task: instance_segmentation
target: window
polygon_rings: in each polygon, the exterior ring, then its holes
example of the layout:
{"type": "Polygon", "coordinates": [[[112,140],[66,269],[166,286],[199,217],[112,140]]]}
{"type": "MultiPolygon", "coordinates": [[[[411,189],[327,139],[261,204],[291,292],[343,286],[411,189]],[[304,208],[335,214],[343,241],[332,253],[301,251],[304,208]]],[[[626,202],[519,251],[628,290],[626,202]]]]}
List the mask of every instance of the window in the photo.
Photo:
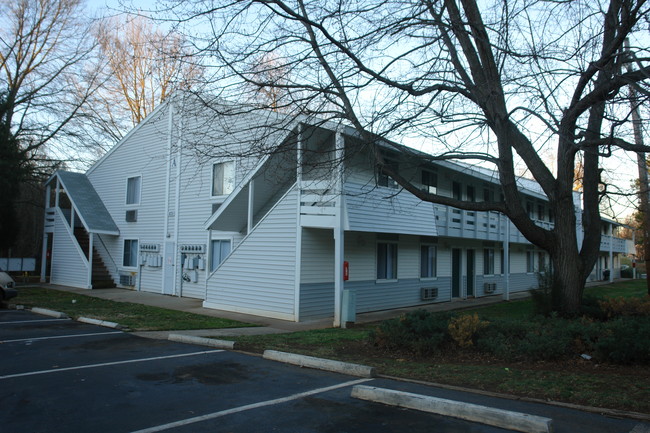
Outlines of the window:
{"type": "Polygon", "coordinates": [[[540,204],[538,204],[537,209],[537,219],[541,221],[544,221],[545,219],[545,212],[544,205],[540,204]]]}
{"type": "Polygon", "coordinates": [[[538,255],[538,271],[543,272],[547,271],[546,266],[546,256],[544,252],[539,252],[538,255]]]}
{"type": "Polygon", "coordinates": [[[492,202],[494,199],[494,194],[493,190],[489,187],[485,187],[483,190],[483,201],[486,202],[492,202]]]}
{"type": "Polygon", "coordinates": [[[422,183],[424,191],[433,194],[437,194],[437,174],[429,171],[423,170],[422,173],[422,183]]]}
{"type": "Polygon", "coordinates": [[[483,275],[493,275],[495,268],[495,250],[492,248],[485,248],[483,256],[484,261],[483,268],[483,275]]]}
{"type": "Polygon", "coordinates": [[[530,250],[526,252],[526,271],[527,273],[531,273],[535,272],[534,263],[534,252],[530,250]]]}
{"type": "MultiPolygon", "coordinates": [[[[393,188],[398,188],[397,182],[382,172],[381,167],[378,167],[377,182],[378,186],[388,187],[393,188]]],[[[396,154],[392,154],[388,155],[384,155],[384,165],[390,168],[395,171],[398,171],[399,167],[396,154]]]]}
{"type": "Polygon", "coordinates": [[[462,200],[462,193],[461,184],[458,182],[453,181],[455,182],[452,182],[452,195],[454,199],[458,200],[462,200]]]}
{"type": "Polygon", "coordinates": [[[504,249],[501,249],[500,252],[500,272],[501,274],[505,274],[505,253],[504,249]]]}
{"type": "Polygon", "coordinates": [[[137,267],[138,263],[137,264],[138,254],[138,240],[130,239],[124,239],[123,262],[123,267],[137,267]]]}
{"type": "Polygon", "coordinates": [[[214,271],[225,258],[230,254],[231,248],[231,240],[211,240],[210,263],[210,271],[214,271]]]}
{"type": "Polygon", "coordinates": [[[129,205],[136,205],[140,203],[141,183],[141,176],[137,176],[135,177],[131,177],[127,179],[126,204],[129,205]]]}
{"type": "Polygon", "coordinates": [[[475,188],[472,186],[468,185],[466,189],[466,193],[467,201],[471,202],[475,202],[476,201],[475,196],[475,188]]]}
{"type": "Polygon", "coordinates": [[[212,182],[212,196],[228,195],[234,190],[235,176],[235,165],[233,161],[229,161],[231,162],[217,163],[213,165],[212,182]]]}
{"type": "Polygon", "coordinates": [[[421,245],[421,270],[420,274],[421,278],[430,278],[437,277],[437,247],[434,245],[421,245]]]}
{"type": "Polygon", "coordinates": [[[377,245],[377,280],[386,280],[397,279],[397,265],[398,247],[397,243],[391,243],[379,242],[377,245]]]}

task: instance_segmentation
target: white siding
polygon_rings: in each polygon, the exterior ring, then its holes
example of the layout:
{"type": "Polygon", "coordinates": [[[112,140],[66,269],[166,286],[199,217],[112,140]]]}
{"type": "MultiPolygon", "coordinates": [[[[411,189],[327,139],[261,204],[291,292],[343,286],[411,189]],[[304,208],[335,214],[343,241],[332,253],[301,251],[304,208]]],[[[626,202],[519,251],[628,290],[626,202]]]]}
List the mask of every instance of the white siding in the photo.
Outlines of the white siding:
{"type": "Polygon", "coordinates": [[[293,188],[236,248],[208,281],[207,296],[204,307],[251,313],[290,320],[294,319],[295,276],[297,211],[297,191],[293,188]]]}
{"type": "Polygon", "coordinates": [[[64,285],[79,288],[88,288],[88,266],[85,260],[76,240],[67,228],[58,211],[55,220],[55,231],[53,236],[51,273],[50,282],[54,284],[64,285]]]}

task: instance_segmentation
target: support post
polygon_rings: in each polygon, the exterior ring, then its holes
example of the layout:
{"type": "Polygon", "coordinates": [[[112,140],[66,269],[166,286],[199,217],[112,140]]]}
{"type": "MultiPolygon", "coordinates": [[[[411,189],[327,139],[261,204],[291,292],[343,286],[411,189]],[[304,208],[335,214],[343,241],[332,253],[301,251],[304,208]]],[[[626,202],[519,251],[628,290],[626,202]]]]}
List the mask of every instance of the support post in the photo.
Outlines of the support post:
{"type": "Polygon", "coordinates": [[[248,204],[247,227],[247,234],[251,233],[253,226],[253,216],[254,194],[254,190],[255,180],[251,179],[248,185],[248,204]]]}
{"type": "MultiPolygon", "coordinates": [[[[94,237],[93,233],[88,233],[89,240],[88,263],[88,274],[87,287],[88,289],[92,289],[92,283],[93,259],[94,237]]],[[[138,265],[139,263],[139,257],[138,259],[138,265]]]]}
{"type": "Polygon", "coordinates": [[[343,275],[344,249],[343,204],[344,206],[343,189],[343,178],[344,140],[341,131],[337,129],[335,141],[335,158],[336,188],[337,193],[336,206],[336,221],[334,229],[334,244],[335,252],[334,256],[335,269],[334,273],[335,283],[335,308],[334,327],[345,327],[345,323],[342,320],[342,305],[344,284],[343,275]]]}

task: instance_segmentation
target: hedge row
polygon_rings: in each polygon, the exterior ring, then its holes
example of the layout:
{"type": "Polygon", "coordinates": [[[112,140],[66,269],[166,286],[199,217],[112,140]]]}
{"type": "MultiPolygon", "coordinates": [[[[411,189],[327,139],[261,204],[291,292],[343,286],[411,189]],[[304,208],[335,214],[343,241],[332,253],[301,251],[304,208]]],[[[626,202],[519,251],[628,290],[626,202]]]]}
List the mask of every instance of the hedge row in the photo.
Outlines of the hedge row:
{"type": "Polygon", "coordinates": [[[506,361],[533,361],[537,360],[554,361],[572,359],[585,355],[599,362],[646,365],[650,364],[650,315],[624,315],[605,321],[598,321],[588,318],[568,319],[538,316],[527,321],[506,319],[484,320],[478,316],[442,314],[419,310],[406,314],[399,318],[382,322],[370,335],[372,342],[380,348],[391,351],[406,352],[420,356],[430,356],[451,347],[492,355],[506,361]]]}

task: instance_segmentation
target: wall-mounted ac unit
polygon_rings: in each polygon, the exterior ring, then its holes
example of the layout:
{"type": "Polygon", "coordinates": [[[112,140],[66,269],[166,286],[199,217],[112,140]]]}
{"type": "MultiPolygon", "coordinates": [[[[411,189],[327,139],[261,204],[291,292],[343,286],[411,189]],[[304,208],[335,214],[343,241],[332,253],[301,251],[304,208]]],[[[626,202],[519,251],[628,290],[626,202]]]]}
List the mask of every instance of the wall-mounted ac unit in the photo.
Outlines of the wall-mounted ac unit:
{"type": "Polygon", "coordinates": [[[137,222],[137,210],[128,210],[126,211],[125,220],[127,222],[137,222]]]}
{"type": "Polygon", "coordinates": [[[135,284],[135,278],[133,275],[129,275],[121,274],[119,277],[119,284],[122,286],[134,286],[135,284]]]}
{"type": "Polygon", "coordinates": [[[421,290],[421,300],[429,300],[436,299],[438,296],[438,288],[434,287],[422,287],[421,290]]]}
{"type": "Polygon", "coordinates": [[[493,293],[495,292],[497,288],[497,284],[495,283],[484,283],[484,292],[487,293],[493,293]]]}

